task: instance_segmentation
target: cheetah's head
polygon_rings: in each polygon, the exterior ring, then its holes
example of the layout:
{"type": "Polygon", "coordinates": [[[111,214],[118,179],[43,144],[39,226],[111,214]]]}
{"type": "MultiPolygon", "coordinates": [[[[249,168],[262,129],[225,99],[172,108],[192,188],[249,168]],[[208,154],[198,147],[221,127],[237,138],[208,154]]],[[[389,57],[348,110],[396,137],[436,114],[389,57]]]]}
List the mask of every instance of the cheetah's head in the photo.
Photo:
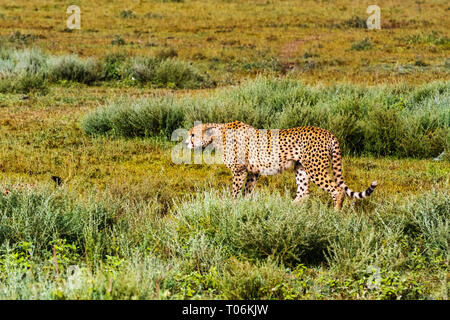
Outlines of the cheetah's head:
{"type": "Polygon", "coordinates": [[[220,131],[217,124],[207,123],[209,124],[200,124],[195,126],[188,131],[188,135],[184,142],[189,149],[200,148],[204,148],[211,144],[214,140],[220,133],[220,131]]]}

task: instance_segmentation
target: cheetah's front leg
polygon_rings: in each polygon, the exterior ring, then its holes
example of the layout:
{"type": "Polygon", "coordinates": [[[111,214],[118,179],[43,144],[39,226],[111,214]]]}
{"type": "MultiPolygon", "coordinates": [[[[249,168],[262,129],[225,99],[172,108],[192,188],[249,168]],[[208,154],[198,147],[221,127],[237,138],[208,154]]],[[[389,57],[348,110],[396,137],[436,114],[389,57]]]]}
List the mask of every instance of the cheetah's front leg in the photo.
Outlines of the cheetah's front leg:
{"type": "Polygon", "coordinates": [[[232,188],[232,194],[234,200],[235,198],[236,200],[237,196],[241,190],[247,173],[245,170],[233,170],[232,173],[232,179],[233,183],[232,188]]]}

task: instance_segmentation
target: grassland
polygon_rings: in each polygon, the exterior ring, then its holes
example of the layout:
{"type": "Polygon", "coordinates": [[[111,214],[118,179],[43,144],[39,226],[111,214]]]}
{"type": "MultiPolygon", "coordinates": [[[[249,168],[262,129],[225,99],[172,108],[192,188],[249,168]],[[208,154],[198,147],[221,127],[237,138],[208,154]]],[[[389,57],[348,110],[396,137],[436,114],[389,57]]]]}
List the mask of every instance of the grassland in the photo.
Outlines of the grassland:
{"type": "Polygon", "coordinates": [[[380,1],[382,30],[370,31],[360,27],[368,4],[364,1],[134,1],[100,1],[93,9],[88,1],[18,1],[0,6],[0,190],[11,189],[9,195],[0,194],[0,299],[448,299],[449,179],[449,124],[448,31],[444,23],[449,9],[446,1],[380,1]],[[338,135],[344,149],[343,177],[353,190],[362,190],[374,179],[380,184],[370,198],[359,201],[345,201],[343,211],[335,213],[329,196],[311,184],[312,198],[302,205],[290,204],[296,189],[292,171],[259,180],[254,199],[240,199],[234,204],[229,194],[230,174],[222,165],[175,164],[170,160],[174,143],[169,138],[173,128],[191,126],[193,121],[243,120],[260,127],[285,127],[308,124],[324,126],[338,135]],[[82,8],[81,30],[68,30],[65,25],[67,5],[76,3],[82,8]],[[62,177],[62,185],[56,187],[50,176],[62,177]]]}
{"type": "Polygon", "coordinates": [[[2,185],[13,190],[9,195],[0,197],[2,256],[0,263],[2,272],[1,297],[28,299],[196,299],[200,298],[249,299],[447,299],[449,184],[449,160],[433,161],[429,159],[360,157],[348,156],[344,157],[344,174],[349,186],[362,190],[375,177],[381,185],[369,200],[346,204],[342,212],[334,213],[328,195],[312,186],[313,199],[303,206],[294,206],[290,203],[296,187],[292,172],[261,179],[255,199],[241,200],[234,206],[228,192],[230,173],[220,165],[174,165],[171,160],[172,142],[163,136],[124,138],[108,135],[87,136],[80,127],[82,118],[111,99],[146,95],[145,89],[84,88],[84,95],[78,95],[80,88],[53,88],[46,96],[32,95],[25,101],[22,95],[6,95],[2,97],[1,115],[3,120],[0,133],[2,185]],[[55,187],[50,178],[54,174],[64,179],[63,187],[55,187]],[[19,182],[36,184],[32,190],[14,188],[19,182]],[[375,270],[380,276],[374,286],[370,285],[375,270]]]}
{"type": "Polygon", "coordinates": [[[376,3],[381,9],[381,30],[367,30],[364,23],[368,16],[365,9],[373,3],[369,1],[298,1],[294,0],[278,1],[265,0],[237,1],[228,0],[224,1],[99,1],[93,6],[90,1],[60,1],[56,2],[20,0],[0,6],[0,31],[4,41],[18,45],[36,45],[53,54],[76,54],[83,57],[102,57],[111,52],[123,53],[129,56],[151,55],[174,56],[196,64],[220,84],[234,83],[244,76],[251,76],[258,73],[277,74],[290,73],[311,84],[355,81],[361,83],[396,83],[403,80],[413,83],[448,78],[449,65],[448,4],[445,0],[429,1],[417,1],[407,0],[397,1],[381,0],[376,3]],[[68,30],[64,21],[70,16],[65,11],[70,4],[77,4],[81,11],[81,30],[68,30]]]}

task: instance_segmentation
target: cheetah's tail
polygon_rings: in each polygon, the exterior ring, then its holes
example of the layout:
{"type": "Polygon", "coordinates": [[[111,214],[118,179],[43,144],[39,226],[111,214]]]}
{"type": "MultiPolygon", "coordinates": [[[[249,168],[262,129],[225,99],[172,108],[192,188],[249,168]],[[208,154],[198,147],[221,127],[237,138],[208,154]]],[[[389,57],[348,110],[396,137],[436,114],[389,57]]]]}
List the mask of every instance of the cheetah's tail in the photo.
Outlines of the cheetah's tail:
{"type": "Polygon", "coordinates": [[[377,185],[377,181],[373,181],[369,187],[369,188],[362,192],[355,192],[350,189],[345,183],[342,176],[342,165],[340,149],[339,144],[336,137],[333,136],[331,142],[331,148],[332,166],[334,178],[336,183],[339,187],[345,191],[346,195],[352,198],[364,198],[369,196],[375,189],[377,185]]]}

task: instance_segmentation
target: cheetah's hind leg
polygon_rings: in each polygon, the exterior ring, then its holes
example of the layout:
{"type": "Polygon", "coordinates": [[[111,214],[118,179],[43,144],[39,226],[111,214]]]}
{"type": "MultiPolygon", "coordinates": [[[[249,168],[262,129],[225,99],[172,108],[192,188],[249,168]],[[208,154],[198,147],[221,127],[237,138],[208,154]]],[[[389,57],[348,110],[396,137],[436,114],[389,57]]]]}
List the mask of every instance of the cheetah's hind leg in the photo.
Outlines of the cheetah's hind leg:
{"type": "Polygon", "coordinates": [[[241,169],[242,170],[232,170],[232,197],[235,203],[236,203],[238,195],[241,193],[242,187],[244,183],[247,173],[246,171],[241,169]]]}
{"type": "Polygon", "coordinates": [[[334,209],[339,210],[342,208],[343,203],[345,199],[345,191],[343,189],[337,188],[339,192],[336,197],[334,209]]]}

